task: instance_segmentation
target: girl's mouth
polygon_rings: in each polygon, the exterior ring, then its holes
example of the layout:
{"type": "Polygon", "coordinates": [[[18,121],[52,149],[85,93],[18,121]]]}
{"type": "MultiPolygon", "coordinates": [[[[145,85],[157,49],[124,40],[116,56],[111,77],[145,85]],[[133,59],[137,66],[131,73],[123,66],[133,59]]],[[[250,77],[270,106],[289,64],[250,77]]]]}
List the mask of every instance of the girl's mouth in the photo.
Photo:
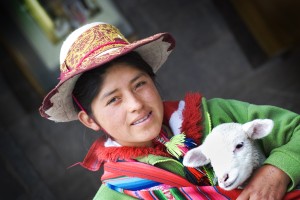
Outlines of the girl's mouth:
{"type": "Polygon", "coordinates": [[[151,116],[152,112],[152,111],[148,113],[149,114],[144,117],[138,120],[133,123],[132,124],[132,125],[136,125],[141,123],[145,121],[151,116]]]}

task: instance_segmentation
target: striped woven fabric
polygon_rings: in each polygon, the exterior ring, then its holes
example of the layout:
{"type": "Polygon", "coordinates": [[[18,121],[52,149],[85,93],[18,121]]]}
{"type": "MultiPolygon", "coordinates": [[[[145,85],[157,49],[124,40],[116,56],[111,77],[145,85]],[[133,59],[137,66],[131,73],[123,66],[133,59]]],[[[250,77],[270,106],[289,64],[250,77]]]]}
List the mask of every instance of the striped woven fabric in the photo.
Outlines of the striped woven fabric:
{"type": "Polygon", "coordinates": [[[128,190],[134,191],[137,190],[142,190],[148,188],[150,188],[161,185],[162,184],[151,180],[135,177],[129,177],[123,176],[125,177],[120,177],[104,181],[108,187],[114,190],[118,191],[122,191],[123,189],[128,190]]]}
{"type": "MultiPolygon", "coordinates": [[[[135,162],[133,166],[131,162],[112,162],[104,164],[104,173],[101,180],[107,187],[113,190],[139,199],[150,200],[190,200],[220,200],[235,199],[238,197],[242,190],[237,189],[229,191],[224,190],[217,186],[197,186],[187,182],[184,178],[159,168],[139,162],[135,162]]],[[[283,200],[291,200],[300,199],[300,190],[296,189],[286,194],[283,200]]]]}
{"type": "Polygon", "coordinates": [[[221,190],[219,187],[209,186],[185,187],[172,187],[168,185],[158,183],[150,180],[132,177],[117,177],[119,178],[110,179],[103,182],[107,186],[111,189],[139,199],[156,200],[171,200],[204,199],[210,200],[211,199],[225,200],[232,199],[236,199],[241,190],[230,191],[230,193],[226,191],[221,190]]]}
{"type": "MultiPolygon", "coordinates": [[[[114,178],[108,179],[103,181],[103,185],[104,184],[111,189],[124,194],[134,197],[138,199],[149,200],[206,200],[227,200],[236,199],[242,191],[238,189],[229,191],[224,190],[217,186],[209,186],[179,187],[175,187],[146,179],[134,177],[120,176],[114,178]]],[[[300,190],[295,190],[290,192],[285,195],[284,200],[291,200],[300,199],[300,190]]]]}
{"type": "Polygon", "coordinates": [[[172,188],[163,190],[139,191],[127,191],[129,190],[122,191],[126,194],[135,197],[139,199],[156,200],[196,200],[194,199],[201,200],[222,200],[235,199],[238,197],[239,191],[233,192],[230,193],[230,197],[221,192],[217,187],[209,186],[202,186],[200,187],[190,187],[172,188]]]}

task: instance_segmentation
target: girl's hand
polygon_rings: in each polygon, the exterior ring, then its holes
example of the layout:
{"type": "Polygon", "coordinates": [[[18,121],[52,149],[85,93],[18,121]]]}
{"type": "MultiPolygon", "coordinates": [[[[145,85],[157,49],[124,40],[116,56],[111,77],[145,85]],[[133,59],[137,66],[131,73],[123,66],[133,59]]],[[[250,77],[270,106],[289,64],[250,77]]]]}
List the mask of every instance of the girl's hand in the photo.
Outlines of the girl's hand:
{"type": "Polygon", "coordinates": [[[249,182],[244,189],[237,199],[238,200],[262,200],[260,199],[269,200],[279,200],[283,199],[287,189],[287,187],[291,180],[287,174],[278,168],[274,166],[270,165],[264,165],[258,169],[251,178],[249,182]]]}

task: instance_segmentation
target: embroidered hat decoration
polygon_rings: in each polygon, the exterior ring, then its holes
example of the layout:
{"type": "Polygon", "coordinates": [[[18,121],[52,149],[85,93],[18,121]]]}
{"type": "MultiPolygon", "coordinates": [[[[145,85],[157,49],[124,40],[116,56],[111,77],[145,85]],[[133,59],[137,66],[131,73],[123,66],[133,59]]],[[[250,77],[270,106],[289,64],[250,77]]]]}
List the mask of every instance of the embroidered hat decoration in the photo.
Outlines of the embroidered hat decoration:
{"type": "Polygon", "coordinates": [[[130,43],[115,26],[100,22],[94,22],[81,27],[72,32],[66,39],[61,47],[60,56],[60,81],[45,97],[39,110],[42,117],[58,122],[65,122],[75,120],[77,120],[77,113],[73,105],[72,98],[72,92],[75,84],[80,75],[86,71],[99,67],[108,62],[118,57],[133,51],[137,52],[152,68],[155,73],[167,59],[175,46],[175,41],[169,33],[159,33],[149,37],[130,43]]]}

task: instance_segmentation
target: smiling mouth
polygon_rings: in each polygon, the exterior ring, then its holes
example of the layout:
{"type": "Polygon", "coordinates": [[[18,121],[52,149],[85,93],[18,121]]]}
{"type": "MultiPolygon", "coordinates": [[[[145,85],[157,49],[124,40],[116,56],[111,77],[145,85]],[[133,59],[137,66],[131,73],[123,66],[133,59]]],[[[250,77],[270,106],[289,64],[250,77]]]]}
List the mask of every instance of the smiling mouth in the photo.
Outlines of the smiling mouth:
{"type": "Polygon", "coordinates": [[[151,116],[152,112],[153,111],[149,112],[149,114],[144,117],[141,119],[140,119],[137,121],[131,124],[132,125],[136,125],[141,123],[145,121],[151,116]]]}

